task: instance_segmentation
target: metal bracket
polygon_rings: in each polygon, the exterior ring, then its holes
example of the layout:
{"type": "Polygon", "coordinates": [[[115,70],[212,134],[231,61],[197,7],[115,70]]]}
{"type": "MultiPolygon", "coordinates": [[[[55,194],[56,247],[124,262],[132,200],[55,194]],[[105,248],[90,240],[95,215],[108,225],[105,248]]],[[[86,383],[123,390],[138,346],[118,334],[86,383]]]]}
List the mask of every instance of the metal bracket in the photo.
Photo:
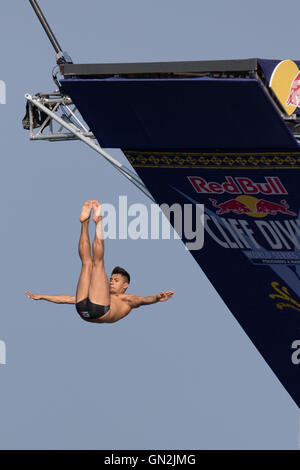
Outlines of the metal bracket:
{"type": "Polygon", "coordinates": [[[64,141],[65,140],[77,140],[80,138],[65,128],[62,124],[58,125],[57,121],[53,117],[49,115],[48,111],[54,113],[61,112],[61,119],[69,123],[70,126],[74,126],[74,130],[81,132],[85,136],[94,139],[94,135],[87,128],[76,114],[77,110],[75,106],[72,107],[72,101],[70,97],[61,95],[60,92],[54,92],[52,93],[40,93],[33,97],[33,101],[28,100],[28,117],[27,114],[23,120],[27,123],[23,126],[30,131],[30,140],[64,141]],[[35,113],[36,109],[41,109],[37,106],[37,102],[41,104],[45,107],[41,110],[40,115],[41,119],[37,121],[35,117],[35,113]],[[48,128],[48,133],[45,133],[46,128],[48,128]],[[34,131],[37,127],[39,130],[34,131]]]}

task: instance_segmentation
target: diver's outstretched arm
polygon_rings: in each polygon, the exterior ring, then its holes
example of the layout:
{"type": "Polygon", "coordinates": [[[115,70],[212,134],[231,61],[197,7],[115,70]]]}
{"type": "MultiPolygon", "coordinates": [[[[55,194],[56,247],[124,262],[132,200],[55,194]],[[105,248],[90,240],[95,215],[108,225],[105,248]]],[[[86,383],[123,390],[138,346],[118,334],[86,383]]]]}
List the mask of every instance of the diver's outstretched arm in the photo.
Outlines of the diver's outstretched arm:
{"type": "Polygon", "coordinates": [[[36,300],[45,300],[51,302],[62,304],[74,304],[76,303],[75,298],[75,296],[61,295],[47,295],[33,294],[27,291],[25,291],[26,295],[30,298],[36,300]]]}
{"type": "Polygon", "coordinates": [[[154,296],[147,296],[147,297],[131,295],[128,296],[128,303],[130,304],[131,308],[137,308],[143,305],[148,305],[159,302],[165,301],[172,297],[174,293],[173,291],[168,291],[166,292],[161,292],[158,294],[154,296]]]}

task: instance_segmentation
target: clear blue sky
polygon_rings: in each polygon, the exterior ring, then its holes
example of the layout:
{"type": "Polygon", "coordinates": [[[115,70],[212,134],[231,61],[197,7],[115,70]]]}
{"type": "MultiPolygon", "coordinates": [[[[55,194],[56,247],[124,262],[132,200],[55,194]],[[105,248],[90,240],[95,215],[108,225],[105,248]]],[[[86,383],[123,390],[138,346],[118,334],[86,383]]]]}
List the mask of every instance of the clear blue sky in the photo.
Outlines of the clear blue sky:
{"type": "MultiPolygon", "coordinates": [[[[195,262],[179,241],[108,241],[106,245],[106,264],[108,272],[115,264],[124,265],[132,275],[131,291],[140,295],[151,295],[165,289],[174,289],[175,297],[167,303],[145,307],[134,312],[121,322],[111,325],[94,325],[81,321],[73,307],[30,301],[24,294],[24,290],[53,294],[74,294],[80,266],[77,250],[79,231],[78,215],[83,201],[90,198],[116,204],[120,195],[127,195],[129,203],[142,202],[149,204],[147,199],[89,149],[79,142],[50,143],[32,142],[20,124],[25,111],[24,93],[54,90],[50,72],[55,64],[54,53],[28,2],[3,2],[0,20],[1,56],[0,78],[7,84],[7,105],[0,105],[2,170],[0,174],[2,207],[1,242],[1,269],[2,291],[0,321],[0,337],[7,345],[7,366],[0,365],[0,445],[2,449],[77,449],[173,449],[297,449],[299,438],[299,410],[235,320],[195,262]]],[[[166,0],[52,1],[40,0],[40,4],[59,41],[75,62],[119,62],[248,58],[253,57],[299,59],[298,29],[300,6],[299,1],[261,1],[213,0],[209,2],[166,0]]],[[[122,152],[114,150],[112,154],[123,161],[122,152]]]]}

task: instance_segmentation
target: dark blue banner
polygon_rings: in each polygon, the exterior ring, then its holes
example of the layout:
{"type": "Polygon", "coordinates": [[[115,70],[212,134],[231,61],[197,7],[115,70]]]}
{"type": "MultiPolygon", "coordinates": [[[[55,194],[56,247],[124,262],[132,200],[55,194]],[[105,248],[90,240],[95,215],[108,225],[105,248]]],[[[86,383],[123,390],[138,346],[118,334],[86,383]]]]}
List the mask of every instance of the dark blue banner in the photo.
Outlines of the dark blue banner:
{"type": "Polygon", "coordinates": [[[199,251],[190,251],[233,314],[296,403],[300,406],[300,389],[299,385],[300,367],[300,201],[299,191],[300,171],[300,153],[223,154],[125,151],[125,154],[159,204],[205,204],[205,236],[204,247],[199,251]]]}
{"type": "MultiPolygon", "coordinates": [[[[295,151],[299,150],[299,144],[287,126],[266,88],[259,79],[197,77],[186,79],[124,79],[120,78],[100,79],[68,79],[61,82],[64,90],[71,98],[102,147],[109,148],[156,150],[157,149],[184,151],[193,151],[200,148],[210,151],[220,150],[253,151],[260,149],[266,151],[284,150],[295,151]]],[[[288,99],[290,86],[296,73],[288,68],[290,79],[286,80],[285,65],[282,72],[280,68],[274,82],[275,90],[282,90],[276,81],[283,81],[285,88],[284,100],[288,99]]],[[[288,107],[289,113],[297,108],[293,105],[288,107]]]]}

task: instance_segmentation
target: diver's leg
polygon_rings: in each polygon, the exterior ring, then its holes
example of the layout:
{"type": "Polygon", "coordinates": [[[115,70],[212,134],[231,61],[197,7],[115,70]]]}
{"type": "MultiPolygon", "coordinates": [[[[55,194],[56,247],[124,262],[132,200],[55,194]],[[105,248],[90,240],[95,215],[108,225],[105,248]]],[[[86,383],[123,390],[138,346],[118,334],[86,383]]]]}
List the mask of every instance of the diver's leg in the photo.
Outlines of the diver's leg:
{"type": "Polygon", "coordinates": [[[92,303],[100,305],[107,306],[110,304],[110,299],[109,282],[105,271],[104,264],[104,244],[102,226],[101,207],[98,201],[93,201],[93,208],[94,212],[93,219],[95,221],[96,227],[95,236],[92,247],[93,251],[93,263],[91,279],[89,291],[89,298],[92,303]]]}
{"type": "Polygon", "coordinates": [[[83,204],[81,213],[80,217],[81,227],[81,232],[78,249],[80,258],[82,263],[81,271],[77,287],[76,296],[76,303],[88,298],[88,295],[91,278],[92,270],[92,263],[90,242],[89,237],[88,226],[92,208],[92,201],[88,201],[83,204]]]}

